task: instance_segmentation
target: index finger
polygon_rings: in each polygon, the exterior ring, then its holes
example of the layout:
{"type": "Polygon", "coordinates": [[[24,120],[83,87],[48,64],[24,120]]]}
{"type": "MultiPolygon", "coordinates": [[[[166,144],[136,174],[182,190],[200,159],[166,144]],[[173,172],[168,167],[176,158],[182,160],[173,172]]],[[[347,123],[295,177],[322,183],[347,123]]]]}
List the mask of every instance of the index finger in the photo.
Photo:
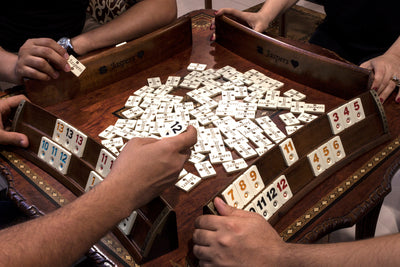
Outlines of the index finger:
{"type": "MultiPolygon", "coordinates": [[[[1,100],[0,101],[0,116],[3,120],[7,118],[9,115],[11,111],[11,109],[16,108],[22,100],[27,100],[27,98],[23,95],[17,95],[11,97],[5,98],[1,100]]],[[[3,125],[1,120],[0,119],[0,125],[2,129],[3,127],[3,125]]]]}
{"type": "Polygon", "coordinates": [[[24,95],[17,95],[15,96],[9,97],[5,99],[6,103],[9,106],[7,107],[13,108],[17,107],[22,100],[24,100],[29,101],[27,97],[24,95]]]}
{"type": "Polygon", "coordinates": [[[203,215],[196,218],[195,223],[195,228],[200,229],[208,230],[213,231],[217,231],[218,227],[216,226],[221,225],[221,219],[222,221],[224,217],[216,215],[203,215]]]}
{"type": "Polygon", "coordinates": [[[63,57],[65,56],[66,52],[66,51],[62,46],[52,39],[48,38],[37,38],[39,39],[34,39],[33,42],[36,45],[41,46],[48,47],[55,51],[58,54],[63,57]]]}

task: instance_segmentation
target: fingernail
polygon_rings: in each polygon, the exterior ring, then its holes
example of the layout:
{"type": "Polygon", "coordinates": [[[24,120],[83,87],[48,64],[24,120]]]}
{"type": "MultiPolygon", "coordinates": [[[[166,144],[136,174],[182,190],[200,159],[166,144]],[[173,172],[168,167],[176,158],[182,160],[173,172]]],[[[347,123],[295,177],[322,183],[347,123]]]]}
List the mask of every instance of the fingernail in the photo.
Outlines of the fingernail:
{"type": "Polygon", "coordinates": [[[66,64],[64,68],[65,73],[66,72],[69,72],[71,69],[69,64],[66,64]]]}
{"type": "Polygon", "coordinates": [[[64,54],[64,58],[69,59],[69,55],[70,54],[66,53],[64,54]]]}
{"type": "Polygon", "coordinates": [[[380,98],[380,102],[383,103],[384,102],[383,98],[380,98]]]}
{"type": "Polygon", "coordinates": [[[373,88],[374,91],[378,91],[378,88],[376,87],[373,88]]]}
{"type": "Polygon", "coordinates": [[[218,11],[216,11],[215,10],[214,15],[217,15],[218,11]]]}
{"type": "Polygon", "coordinates": [[[53,76],[53,79],[57,79],[59,76],[59,72],[55,72],[53,76]]]}
{"type": "Polygon", "coordinates": [[[221,198],[217,197],[213,200],[216,202],[218,202],[222,204],[222,205],[226,205],[226,204],[221,198]]]}
{"type": "Polygon", "coordinates": [[[395,103],[400,103],[400,97],[397,97],[395,101],[397,102],[395,103]]]}
{"type": "Polygon", "coordinates": [[[23,147],[27,147],[28,145],[28,144],[24,139],[20,139],[19,144],[19,146],[23,147]]]}

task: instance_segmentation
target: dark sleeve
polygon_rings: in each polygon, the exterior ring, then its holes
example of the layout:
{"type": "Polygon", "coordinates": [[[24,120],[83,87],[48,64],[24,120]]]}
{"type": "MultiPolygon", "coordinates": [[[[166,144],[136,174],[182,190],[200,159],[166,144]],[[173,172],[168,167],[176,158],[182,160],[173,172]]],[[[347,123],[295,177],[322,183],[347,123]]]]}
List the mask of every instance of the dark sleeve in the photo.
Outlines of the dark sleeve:
{"type": "Polygon", "coordinates": [[[88,0],[70,0],[57,2],[46,0],[38,1],[14,0],[1,7],[0,16],[0,46],[8,51],[17,52],[27,39],[34,38],[41,38],[45,37],[57,40],[62,37],[72,37],[81,33],[85,22],[88,0]]]}

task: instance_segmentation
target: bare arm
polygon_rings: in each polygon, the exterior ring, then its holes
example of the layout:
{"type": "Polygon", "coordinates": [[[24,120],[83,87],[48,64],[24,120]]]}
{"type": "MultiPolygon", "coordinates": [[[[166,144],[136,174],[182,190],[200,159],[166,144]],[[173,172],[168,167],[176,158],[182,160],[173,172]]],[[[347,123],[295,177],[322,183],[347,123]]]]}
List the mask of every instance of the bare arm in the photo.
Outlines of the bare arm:
{"type": "MultiPolygon", "coordinates": [[[[396,87],[396,83],[391,80],[394,76],[400,79],[400,37],[399,36],[395,42],[392,45],[383,55],[376,57],[361,64],[360,66],[372,70],[374,73],[374,80],[372,86],[373,89],[376,90],[380,97],[382,102],[386,100],[390,95],[396,87]]],[[[396,102],[400,104],[400,92],[398,92],[396,98],[396,102]]]]}
{"type": "Polygon", "coordinates": [[[286,253],[290,255],[287,260],[288,266],[298,265],[299,266],[384,266],[399,266],[400,262],[400,234],[386,236],[360,241],[341,243],[337,243],[317,245],[306,245],[290,244],[286,253]]]}
{"type": "Polygon", "coordinates": [[[161,140],[149,139],[134,139],[129,142],[116,161],[112,170],[105,180],[90,191],[71,203],[46,216],[0,231],[0,266],[68,266],[75,261],[107,232],[122,219],[127,216],[135,209],[142,206],[156,196],[168,186],[175,181],[190,153],[190,148],[196,141],[196,130],[189,126],[187,132],[175,137],[165,138],[161,140]]]}
{"type": "MultiPolygon", "coordinates": [[[[75,50],[78,54],[82,55],[94,50],[134,39],[170,23],[176,18],[177,13],[176,0],[143,0],[133,6],[118,17],[106,24],[92,31],[74,37],[71,41],[75,50]]],[[[68,55],[64,49],[53,40],[46,38],[40,38],[36,39],[28,39],[20,49],[17,55],[8,52],[0,48],[0,80],[18,84],[22,84],[24,78],[43,80],[57,79],[59,76],[59,71],[70,71],[70,67],[67,63],[68,55]]]]}
{"type": "Polygon", "coordinates": [[[7,51],[0,47],[0,56],[1,60],[0,69],[0,80],[15,83],[20,83],[20,82],[16,77],[14,70],[16,68],[12,67],[15,66],[18,58],[18,56],[14,54],[7,51]]]}
{"type": "Polygon", "coordinates": [[[224,8],[219,10],[216,14],[217,16],[225,14],[229,14],[234,16],[247,22],[255,31],[262,32],[266,30],[271,22],[279,15],[283,13],[299,0],[267,0],[262,7],[257,13],[245,12],[241,11],[231,8],[224,8]]]}
{"type": "Polygon", "coordinates": [[[214,203],[221,216],[207,215],[200,216],[195,223],[196,228],[193,235],[194,246],[193,251],[200,261],[200,266],[288,266],[400,266],[400,234],[354,242],[319,245],[315,244],[311,245],[290,244],[284,242],[268,222],[261,216],[257,214],[235,209],[227,205],[220,199],[216,198],[214,203]]]}
{"type": "Polygon", "coordinates": [[[139,37],[145,34],[153,31],[172,22],[177,17],[177,8],[175,0],[144,0],[131,7],[118,17],[106,24],[89,32],[74,37],[71,41],[75,51],[80,55],[85,54],[96,49],[114,45],[124,41],[128,41],[139,37]]]}

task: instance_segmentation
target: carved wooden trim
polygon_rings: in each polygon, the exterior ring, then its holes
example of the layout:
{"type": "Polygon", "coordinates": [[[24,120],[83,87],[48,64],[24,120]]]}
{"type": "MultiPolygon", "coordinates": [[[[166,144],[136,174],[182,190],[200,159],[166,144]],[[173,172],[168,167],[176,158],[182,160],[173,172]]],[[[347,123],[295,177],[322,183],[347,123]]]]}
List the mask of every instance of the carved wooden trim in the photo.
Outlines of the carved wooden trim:
{"type": "MultiPolygon", "coordinates": [[[[52,201],[60,206],[67,204],[68,202],[62,195],[62,194],[55,189],[27,165],[22,162],[14,153],[3,150],[0,154],[10,165],[14,169],[21,173],[23,177],[36,186],[41,192],[49,197],[52,201]]],[[[21,211],[30,218],[35,218],[46,215],[33,205],[29,205],[24,197],[15,189],[13,176],[7,167],[0,163],[0,173],[7,179],[9,186],[8,195],[21,211]]],[[[132,258],[126,249],[122,247],[122,245],[115,242],[110,234],[106,234],[101,240],[105,246],[124,261],[128,266],[137,266],[132,258]]],[[[106,267],[111,266],[116,266],[116,264],[105,256],[96,246],[93,246],[85,255],[94,262],[96,266],[102,266],[106,267]]]]}
{"type": "Polygon", "coordinates": [[[385,175],[382,183],[374,192],[370,194],[369,198],[364,201],[362,205],[357,207],[351,211],[348,215],[340,218],[333,218],[319,225],[310,232],[303,236],[299,241],[301,243],[310,243],[320,238],[328,232],[330,232],[335,229],[337,229],[337,226],[349,227],[353,225],[356,219],[367,215],[368,211],[376,205],[382,202],[383,197],[391,190],[391,184],[390,182],[395,173],[397,172],[400,166],[400,159],[397,159],[391,166],[388,170],[385,175]]]}
{"type": "Polygon", "coordinates": [[[36,218],[43,215],[43,213],[36,207],[27,203],[25,198],[16,190],[14,183],[14,178],[8,168],[1,163],[0,164],[0,172],[3,177],[7,180],[9,187],[7,194],[10,199],[11,200],[15,203],[19,210],[23,212],[24,214],[30,218],[36,218]]]}
{"type": "Polygon", "coordinates": [[[92,260],[95,264],[96,266],[103,267],[109,267],[116,266],[116,264],[112,261],[97,248],[97,246],[92,246],[86,254],[86,256],[92,260]]]}
{"type": "Polygon", "coordinates": [[[107,234],[106,236],[101,239],[101,243],[112,251],[118,257],[126,264],[129,266],[134,267],[138,267],[141,265],[136,264],[134,259],[125,248],[121,244],[117,239],[113,238],[112,238],[110,234],[107,234]]]}
{"type": "MultiPolygon", "coordinates": [[[[364,179],[371,172],[380,165],[393,153],[399,149],[400,145],[400,136],[399,136],[382,150],[376,154],[354,173],[319,201],[312,207],[283,231],[280,234],[283,240],[287,241],[294,237],[298,231],[304,228],[309,223],[320,215],[321,215],[323,211],[331,205],[342,196],[352,189],[356,185],[364,179]]],[[[345,220],[341,223],[350,223],[347,218],[334,218],[317,227],[312,233],[308,233],[305,237],[303,237],[301,242],[307,242],[307,240],[316,240],[321,234],[319,233],[326,233],[326,229],[330,228],[330,225],[338,225],[340,220],[345,220]]],[[[374,193],[364,203],[365,207],[369,207],[381,199],[387,191],[387,188],[378,187],[374,193]]],[[[359,212],[356,208],[352,213],[350,217],[356,217],[355,212],[359,212]]],[[[361,211],[361,215],[366,214],[367,208],[361,211]]],[[[384,179],[389,179],[390,176],[386,175],[384,179]]],[[[387,184],[390,188],[390,183],[386,183],[387,184]]],[[[357,217],[361,216],[357,213],[357,217]]],[[[392,169],[393,173],[396,170],[392,169]]]]}
{"type": "Polygon", "coordinates": [[[59,206],[63,206],[69,202],[62,196],[60,192],[59,192],[50,185],[41,177],[35,172],[19,158],[12,152],[4,150],[0,152],[0,153],[8,162],[12,167],[22,173],[25,178],[34,185],[40,190],[44,193],[55,203],[59,206]]]}
{"type": "Polygon", "coordinates": [[[210,15],[202,12],[198,14],[193,16],[191,20],[192,24],[192,30],[193,32],[209,30],[212,22],[213,17],[210,15]]]}

